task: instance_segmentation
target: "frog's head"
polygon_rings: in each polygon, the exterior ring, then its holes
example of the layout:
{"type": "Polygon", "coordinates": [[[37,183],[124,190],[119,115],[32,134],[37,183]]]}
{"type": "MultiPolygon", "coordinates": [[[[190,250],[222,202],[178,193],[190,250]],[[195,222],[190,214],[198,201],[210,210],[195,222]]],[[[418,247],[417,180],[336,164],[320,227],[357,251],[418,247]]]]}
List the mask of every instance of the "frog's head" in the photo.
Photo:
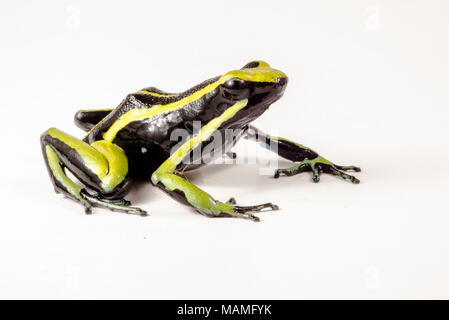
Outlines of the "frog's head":
{"type": "Polygon", "coordinates": [[[241,100],[248,99],[246,107],[239,111],[230,121],[234,124],[245,124],[250,122],[259,116],[274,102],[282,96],[287,84],[288,80],[287,76],[281,71],[271,68],[266,62],[260,61],[252,61],[245,65],[242,69],[230,71],[221,76],[219,80],[219,92],[222,106],[230,106],[241,100]]]}

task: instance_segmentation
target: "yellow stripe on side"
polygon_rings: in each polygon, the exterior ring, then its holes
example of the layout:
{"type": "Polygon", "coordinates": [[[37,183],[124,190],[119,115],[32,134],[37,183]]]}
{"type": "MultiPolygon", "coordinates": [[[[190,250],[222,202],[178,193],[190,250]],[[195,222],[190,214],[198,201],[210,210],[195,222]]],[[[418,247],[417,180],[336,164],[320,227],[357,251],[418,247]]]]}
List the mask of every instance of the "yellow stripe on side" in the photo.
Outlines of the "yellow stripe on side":
{"type": "Polygon", "coordinates": [[[184,98],[174,102],[163,105],[156,105],[146,109],[132,109],[120,116],[103,135],[104,140],[112,142],[119,131],[131,122],[141,119],[149,118],[162,113],[176,110],[202,97],[213,90],[219,85],[219,81],[216,81],[199,90],[184,98]]]}
{"type": "Polygon", "coordinates": [[[150,95],[157,97],[169,97],[176,96],[176,94],[163,94],[149,91],[145,90],[142,90],[138,91],[138,93],[142,93],[150,95]]]}
{"type": "Polygon", "coordinates": [[[133,121],[152,117],[159,114],[176,110],[183,107],[188,104],[199,99],[219,86],[228,80],[236,77],[246,81],[257,82],[275,82],[278,77],[287,77],[283,72],[269,67],[260,67],[231,71],[223,75],[216,81],[193,93],[188,96],[174,102],[162,105],[155,105],[146,109],[135,108],[130,110],[119,117],[103,135],[104,140],[111,142],[115,139],[117,133],[123,128],[133,121]]]}
{"type": "Polygon", "coordinates": [[[227,109],[218,117],[213,119],[203,126],[197,135],[187,141],[174,153],[156,170],[152,176],[152,181],[155,185],[159,180],[159,175],[168,172],[174,172],[177,166],[187,154],[197,146],[197,145],[206,140],[219,128],[221,124],[235,116],[236,113],[242,109],[248,104],[248,100],[244,99],[236,103],[232,106],[227,109]]]}
{"type": "Polygon", "coordinates": [[[152,175],[151,179],[153,184],[162,183],[165,189],[169,191],[179,190],[183,192],[187,202],[202,212],[215,215],[225,212],[231,214],[236,214],[231,205],[218,202],[211,196],[187,180],[180,176],[173,173],[177,166],[188,153],[196,146],[211,136],[219,127],[223,123],[227,120],[235,116],[238,111],[242,109],[248,104],[248,100],[246,99],[238,102],[226,110],[223,114],[207,123],[196,136],[186,142],[161,165],[152,175]]]}

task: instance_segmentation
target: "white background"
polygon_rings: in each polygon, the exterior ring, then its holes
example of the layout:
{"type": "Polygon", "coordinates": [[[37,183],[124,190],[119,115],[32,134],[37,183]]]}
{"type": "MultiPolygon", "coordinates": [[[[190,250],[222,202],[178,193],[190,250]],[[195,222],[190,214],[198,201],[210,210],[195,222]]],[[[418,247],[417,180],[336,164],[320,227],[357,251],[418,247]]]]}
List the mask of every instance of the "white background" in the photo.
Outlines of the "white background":
{"type": "Polygon", "coordinates": [[[0,298],[211,298],[449,298],[448,135],[449,84],[448,1],[363,0],[345,1],[122,1],[73,1],[3,1],[0,5],[1,170],[0,261],[0,298]],[[53,193],[41,155],[38,135],[53,126],[82,138],[83,132],[73,125],[73,114],[77,109],[114,107],[128,94],[149,85],[169,91],[181,91],[211,77],[239,67],[254,59],[262,59],[288,74],[290,81],[284,97],[254,123],[259,127],[310,146],[335,163],[361,165],[359,186],[325,174],[319,184],[312,184],[309,173],[277,180],[260,174],[257,164],[210,166],[190,175],[191,180],[222,201],[234,195],[242,205],[271,201],[281,206],[281,211],[260,214],[261,223],[235,219],[208,219],[190,210],[149,185],[140,185],[131,192],[129,199],[152,214],[145,218],[96,209],[93,216],[86,216],[79,205],[53,193]]]}

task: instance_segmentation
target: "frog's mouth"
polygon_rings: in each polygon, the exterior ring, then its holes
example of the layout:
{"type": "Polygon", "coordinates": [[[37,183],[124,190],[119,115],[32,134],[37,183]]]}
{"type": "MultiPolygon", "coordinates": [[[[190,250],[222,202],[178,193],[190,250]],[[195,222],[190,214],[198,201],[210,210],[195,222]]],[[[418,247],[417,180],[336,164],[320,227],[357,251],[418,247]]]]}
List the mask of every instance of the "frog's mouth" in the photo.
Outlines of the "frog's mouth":
{"type": "MultiPolygon", "coordinates": [[[[235,126],[242,126],[254,120],[265,112],[269,107],[272,104],[282,97],[284,91],[287,83],[287,79],[273,83],[259,83],[252,88],[251,87],[252,94],[248,97],[248,101],[247,105],[234,116],[232,120],[228,121],[235,126]]],[[[216,110],[220,115],[223,111],[223,109],[217,108],[216,110]]],[[[228,101],[225,105],[229,108],[230,104],[228,101]]]]}
{"type": "Polygon", "coordinates": [[[270,105],[278,100],[282,97],[284,89],[282,88],[279,90],[264,92],[253,94],[248,100],[248,107],[253,108],[260,108],[265,109],[269,107],[270,105]]]}
{"type": "Polygon", "coordinates": [[[249,107],[254,106],[267,107],[282,97],[284,91],[288,82],[287,78],[280,78],[274,83],[263,83],[256,87],[254,94],[249,97],[249,107]]]}
{"type": "Polygon", "coordinates": [[[266,102],[267,101],[266,99],[269,94],[270,93],[267,92],[263,93],[255,94],[249,98],[248,105],[250,107],[258,105],[262,105],[261,104],[266,102]]]}

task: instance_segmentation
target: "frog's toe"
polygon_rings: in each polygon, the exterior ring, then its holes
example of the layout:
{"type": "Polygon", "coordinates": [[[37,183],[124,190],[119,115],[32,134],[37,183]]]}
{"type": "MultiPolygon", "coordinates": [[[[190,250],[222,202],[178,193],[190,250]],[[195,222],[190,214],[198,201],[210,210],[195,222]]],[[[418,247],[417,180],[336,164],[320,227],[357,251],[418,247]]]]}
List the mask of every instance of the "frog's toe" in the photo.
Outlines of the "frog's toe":
{"type": "Polygon", "coordinates": [[[91,215],[92,213],[92,206],[90,205],[84,205],[84,211],[86,215],[91,215]]]}
{"type": "Polygon", "coordinates": [[[347,171],[361,172],[361,168],[356,166],[346,166],[334,165],[338,170],[347,171]]]}
{"type": "Polygon", "coordinates": [[[312,177],[312,181],[316,183],[318,183],[320,181],[320,177],[322,170],[320,166],[314,165],[310,165],[310,168],[313,174],[312,177]]]}
{"type": "Polygon", "coordinates": [[[122,198],[118,199],[114,199],[100,198],[102,201],[115,204],[126,206],[130,206],[131,204],[132,203],[128,200],[122,198]]]}
{"type": "MultiPolygon", "coordinates": [[[[92,195],[83,190],[82,194],[83,198],[92,206],[99,207],[111,210],[117,212],[123,212],[129,214],[134,214],[142,216],[148,215],[147,212],[139,208],[130,206],[130,202],[124,199],[117,199],[113,200],[101,198],[100,196],[96,195],[92,195]]],[[[87,211],[91,212],[91,208],[87,211]]]]}
{"type": "Polygon", "coordinates": [[[130,214],[134,214],[142,216],[148,216],[148,213],[146,211],[141,209],[137,207],[128,207],[132,210],[127,211],[126,213],[130,214]]]}
{"type": "MultiPolygon", "coordinates": [[[[292,176],[303,172],[310,171],[311,169],[310,165],[306,163],[298,165],[297,165],[290,168],[278,169],[275,170],[274,177],[276,179],[283,175],[286,176],[292,176]]],[[[318,176],[318,180],[319,182],[319,178],[318,176]]]]}
{"type": "Polygon", "coordinates": [[[271,203],[266,203],[258,205],[250,206],[234,206],[233,208],[235,212],[239,213],[254,212],[267,211],[271,211],[278,210],[279,208],[277,205],[273,204],[270,202],[271,203]],[[265,210],[263,209],[267,209],[268,208],[272,210],[265,210]]]}
{"type": "Polygon", "coordinates": [[[114,205],[112,208],[111,206],[105,207],[112,211],[123,212],[127,214],[131,214],[143,216],[148,216],[148,213],[144,210],[141,209],[137,207],[126,206],[114,205]]]}
{"type": "Polygon", "coordinates": [[[337,176],[341,177],[346,180],[348,180],[353,183],[356,184],[360,183],[360,180],[353,176],[345,173],[343,170],[347,171],[348,170],[352,170],[358,172],[360,171],[360,168],[356,167],[350,166],[352,168],[348,169],[341,169],[340,170],[341,166],[334,166],[330,165],[328,166],[324,166],[323,170],[327,173],[337,176]]]}
{"type": "Polygon", "coordinates": [[[320,166],[311,164],[309,163],[301,163],[289,168],[279,169],[275,170],[274,178],[278,178],[283,175],[286,176],[291,176],[299,174],[304,172],[311,171],[313,175],[312,176],[312,181],[316,183],[320,182],[320,177],[322,170],[320,166]]]}
{"type": "Polygon", "coordinates": [[[252,214],[246,213],[240,213],[236,215],[238,217],[251,220],[255,222],[260,222],[260,218],[252,214]]]}
{"type": "MultiPolygon", "coordinates": [[[[217,216],[235,217],[239,218],[248,219],[256,222],[260,222],[260,218],[252,214],[256,212],[267,211],[277,210],[280,208],[276,205],[271,203],[265,203],[260,205],[248,206],[239,206],[231,204],[231,211],[223,212],[217,216]],[[263,210],[265,209],[272,209],[270,210],[263,210]]],[[[228,202],[233,200],[236,201],[232,197],[228,202]]]]}

